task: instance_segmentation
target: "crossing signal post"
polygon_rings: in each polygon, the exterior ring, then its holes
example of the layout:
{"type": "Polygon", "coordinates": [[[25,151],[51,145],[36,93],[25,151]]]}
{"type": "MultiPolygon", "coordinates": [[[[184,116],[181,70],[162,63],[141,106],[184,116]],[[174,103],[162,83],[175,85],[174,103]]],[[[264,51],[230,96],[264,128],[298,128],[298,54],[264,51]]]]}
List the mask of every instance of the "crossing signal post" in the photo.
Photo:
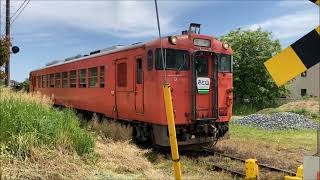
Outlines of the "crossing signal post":
{"type": "MultiPolygon", "coordinates": [[[[264,63],[265,66],[268,71],[277,85],[279,86],[283,85],[308,69],[320,62],[320,53],[319,49],[320,45],[320,26],[311,31],[307,34],[273,57],[264,63]]],[[[313,156],[304,156],[304,162],[305,170],[307,170],[303,172],[303,177],[311,179],[315,179],[318,177],[315,177],[317,173],[320,174],[319,168],[318,171],[311,168],[318,164],[313,162],[319,162],[320,156],[320,127],[318,127],[317,134],[317,155],[313,156]]],[[[319,6],[320,6],[320,0],[309,0],[319,6]]]]}

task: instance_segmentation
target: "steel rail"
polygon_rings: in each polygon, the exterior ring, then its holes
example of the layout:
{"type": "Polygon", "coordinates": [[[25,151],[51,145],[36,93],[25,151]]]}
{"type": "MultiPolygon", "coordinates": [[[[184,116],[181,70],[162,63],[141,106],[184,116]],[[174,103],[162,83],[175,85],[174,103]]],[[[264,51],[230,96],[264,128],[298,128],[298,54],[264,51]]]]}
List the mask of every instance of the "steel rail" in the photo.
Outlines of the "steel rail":
{"type": "Polygon", "coordinates": [[[216,165],[212,164],[211,166],[213,170],[215,170],[224,171],[229,173],[235,176],[244,178],[246,175],[245,173],[237,171],[231,170],[231,169],[216,165]]]}
{"type": "MultiPolygon", "coordinates": [[[[295,176],[296,174],[297,173],[288,170],[272,166],[267,164],[261,163],[258,162],[258,166],[262,168],[267,169],[271,171],[281,172],[289,175],[295,176]]],[[[227,154],[214,151],[208,151],[214,155],[218,155],[220,156],[229,158],[233,160],[237,160],[242,162],[245,163],[245,159],[244,159],[230,155],[227,154]]]]}

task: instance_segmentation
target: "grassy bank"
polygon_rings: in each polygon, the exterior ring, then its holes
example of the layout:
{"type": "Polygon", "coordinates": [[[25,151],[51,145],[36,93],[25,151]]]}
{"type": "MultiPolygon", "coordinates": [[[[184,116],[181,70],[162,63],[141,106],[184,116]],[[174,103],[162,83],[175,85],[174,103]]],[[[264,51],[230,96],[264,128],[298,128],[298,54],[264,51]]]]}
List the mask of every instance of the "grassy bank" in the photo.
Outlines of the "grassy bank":
{"type": "Polygon", "coordinates": [[[276,145],[281,146],[285,148],[302,149],[308,150],[310,151],[315,150],[316,146],[316,140],[317,134],[316,130],[266,130],[254,128],[253,127],[243,126],[232,124],[230,126],[230,136],[241,139],[247,140],[251,140],[265,142],[276,145]]]}
{"type": "MultiPolygon", "coordinates": [[[[267,142],[270,143],[277,144],[291,148],[310,150],[314,150],[316,147],[316,130],[267,130],[259,129],[251,127],[237,125],[230,123],[230,130],[231,136],[238,138],[244,139],[248,139],[267,142]]],[[[263,109],[257,112],[252,112],[259,114],[268,114],[280,112],[291,112],[303,115],[311,119],[320,124],[320,115],[319,111],[320,105],[320,98],[306,98],[300,100],[289,102],[278,107],[273,108],[269,108],[263,109]]],[[[255,108],[249,108],[249,111],[253,111],[255,108]]],[[[232,119],[235,120],[240,117],[232,119]]]]}
{"type": "Polygon", "coordinates": [[[6,88],[0,88],[0,125],[0,139],[1,153],[7,153],[19,158],[23,159],[30,155],[32,148],[42,147],[52,149],[57,149],[65,151],[75,151],[80,155],[92,152],[95,144],[95,141],[93,135],[80,128],[78,118],[72,110],[59,111],[53,108],[50,99],[39,94],[30,94],[19,92],[13,92],[6,88]]]}
{"type": "Polygon", "coordinates": [[[29,94],[21,92],[14,92],[4,88],[0,88],[0,179],[110,179],[167,179],[170,177],[154,167],[152,163],[145,157],[149,150],[144,150],[129,142],[130,128],[104,121],[100,123],[96,120],[92,121],[89,126],[90,132],[86,129],[81,129],[79,119],[73,110],[67,109],[59,111],[52,107],[52,103],[50,99],[39,94],[29,94]]]}

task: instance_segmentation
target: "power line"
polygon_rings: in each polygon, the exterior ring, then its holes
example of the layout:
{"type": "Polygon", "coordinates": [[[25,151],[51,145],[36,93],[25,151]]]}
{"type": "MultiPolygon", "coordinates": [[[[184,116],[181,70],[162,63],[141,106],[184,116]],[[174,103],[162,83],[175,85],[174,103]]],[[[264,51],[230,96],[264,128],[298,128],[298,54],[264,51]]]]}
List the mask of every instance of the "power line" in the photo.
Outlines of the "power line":
{"type": "Polygon", "coordinates": [[[164,75],[164,84],[167,84],[166,66],[166,57],[164,57],[163,50],[162,41],[161,34],[160,23],[158,9],[157,0],[154,0],[155,4],[156,13],[157,21],[158,33],[160,41],[161,56],[164,75]]]}
{"type": "MultiPolygon", "coordinates": [[[[28,4],[29,4],[31,0],[27,0],[27,4],[26,2],[25,4],[20,11],[14,18],[11,22],[12,25],[14,22],[24,10],[28,4]]],[[[13,18],[12,16],[11,18],[13,18]]]]}
{"type": "Polygon", "coordinates": [[[11,19],[16,15],[18,11],[22,8],[27,1],[28,0],[24,0],[22,4],[20,6],[13,14],[11,17],[11,19]]]}

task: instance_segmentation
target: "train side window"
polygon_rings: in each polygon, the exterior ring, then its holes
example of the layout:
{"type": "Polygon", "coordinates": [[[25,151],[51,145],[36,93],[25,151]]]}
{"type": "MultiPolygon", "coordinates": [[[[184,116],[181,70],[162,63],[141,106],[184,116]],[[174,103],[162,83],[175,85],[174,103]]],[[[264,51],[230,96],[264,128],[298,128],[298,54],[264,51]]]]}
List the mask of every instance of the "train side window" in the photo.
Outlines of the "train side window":
{"type": "Polygon", "coordinates": [[[46,86],[46,75],[42,75],[42,88],[45,88],[46,86]]]}
{"type": "Polygon", "coordinates": [[[70,71],[70,87],[72,88],[76,88],[76,71],[74,70],[72,71],[70,71]]]}
{"type": "Polygon", "coordinates": [[[55,86],[56,88],[60,88],[61,80],[61,74],[60,73],[56,73],[55,76],[55,86]]]}
{"type": "Polygon", "coordinates": [[[48,73],[46,76],[47,81],[46,82],[46,87],[50,87],[50,81],[48,73]]]}
{"type": "Polygon", "coordinates": [[[86,88],[86,75],[87,69],[82,69],[80,70],[79,71],[79,87],[82,88],[86,88]]]}
{"type": "Polygon", "coordinates": [[[67,72],[62,72],[62,86],[63,88],[67,88],[68,86],[68,76],[67,72]]]}
{"type": "Polygon", "coordinates": [[[36,87],[37,81],[37,77],[36,76],[32,76],[32,84],[33,88],[36,87]]]}
{"type": "Polygon", "coordinates": [[[142,81],[142,74],[143,76],[142,71],[142,60],[143,59],[139,58],[137,59],[136,60],[136,84],[140,84],[144,83],[142,81]]]}
{"type": "Polygon", "coordinates": [[[89,87],[98,87],[98,78],[97,74],[98,75],[97,71],[97,67],[92,67],[94,68],[89,68],[89,87]]]}
{"type": "Polygon", "coordinates": [[[53,88],[54,86],[54,74],[50,74],[49,78],[50,76],[50,87],[53,88]]]}
{"type": "Polygon", "coordinates": [[[230,55],[224,55],[224,54],[220,56],[219,63],[219,72],[232,72],[232,59],[230,55]]]}
{"type": "Polygon", "coordinates": [[[40,88],[41,88],[41,77],[39,76],[37,76],[38,84],[37,82],[37,87],[40,88]]]}
{"type": "Polygon", "coordinates": [[[105,87],[105,67],[104,66],[100,66],[100,87],[103,88],[105,87]]]}
{"type": "Polygon", "coordinates": [[[121,63],[117,64],[117,86],[120,87],[127,87],[127,63],[121,63]]]}
{"type": "MultiPolygon", "coordinates": [[[[179,71],[188,70],[189,68],[189,52],[185,50],[167,49],[163,49],[163,51],[164,59],[166,63],[166,69],[169,70],[175,70],[179,71]]],[[[155,66],[156,70],[161,70],[164,68],[162,60],[162,56],[161,49],[156,49],[155,56],[156,60],[155,61],[155,66]]]]}
{"type": "Polygon", "coordinates": [[[148,70],[152,70],[153,68],[153,51],[151,50],[149,50],[147,56],[147,68],[148,70]]]}

